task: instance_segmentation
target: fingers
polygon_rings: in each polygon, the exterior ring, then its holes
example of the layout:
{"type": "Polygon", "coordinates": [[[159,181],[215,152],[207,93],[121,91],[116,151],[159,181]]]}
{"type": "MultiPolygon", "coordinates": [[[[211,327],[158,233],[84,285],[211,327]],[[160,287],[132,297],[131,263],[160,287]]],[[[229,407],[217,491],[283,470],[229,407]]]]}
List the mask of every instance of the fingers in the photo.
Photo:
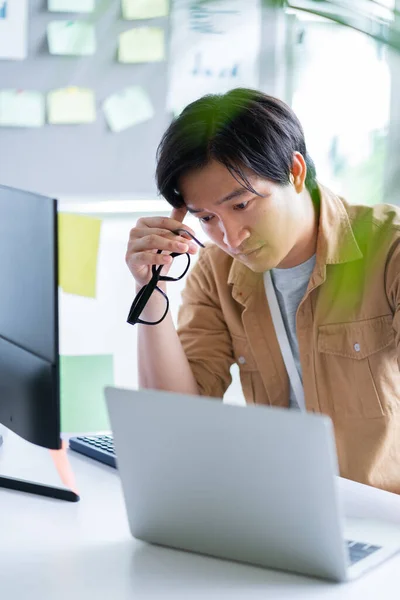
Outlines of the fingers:
{"type": "Polygon", "coordinates": [[[131,252],[137,252],[153,250],[159,250],[163,251],[183,253],[188,252],[192,248],[196,249],[196,245],[194,242],[190,242],[185,238],[171,234],[167,237],[153,233],[152,229],[147,235],[131,238],[128,247],[131,252]]]}
{"type": "MultiPolygon", "coordinates": [[[[135,227],[131,230],[126,255],[126,261],[134,277],[142,282],[148,279],[151,274],[150,265],[169,265],[172,261],[171,253],[183,254],[188,253],[194,255],[198,250],[197,244],[182,230],[179,235],[172,232],[183,228],[182,222],[187,212],[186,207],[180,209],[173,209],[171,217],[143,217],[138,220],[135,227]],[[158,253],[159,249],[163,253],[158,253]]],[[[191,228],[184,226],[184,229],[195,237],[195,233],[191,228]]]]}
{"type": "MultiPolygon", "coordinates": [[[[162,229],[171,232],[177,229],[182,228],[182,221],[178,220],[174,218],[166,217],[155,217],[145,217],[138,219],[135,230],[136,229],[148,228],[153,229],[162,229]]],[[[177,214],[178,217],[184,218],[183,211],[176,213],[178,209],[174,209],[171,214],[177,214]]],[[[195,232],[189,227],[185,225],[185,229],[195,236],[195,232]]],[[[185,215],[186,213],[186,207],[185,209],[185,215]]]]}
{"type": "Polygon", "coordinates": [[[183,207],[179,208],[173,208],[170,218],[181,223],[182,223],[187,213],[187,209],[185,205],[183,207]]]}
{"type": "Polygon", "coordinates": [[[180,238],[182,242],[183,241],[187,241],[187,238],[183,238],[182,236],[178,236],[171,231],[166,229],[145,227],[140,228],[136,227],[131,230],[130,235],[130,239],[133,240],[138,239],[152,235],[154,235],[168,239],[172,241],[179,241],[180,238]]]}
{"type": "Polygon", "coordinates": [[[128,250],[126,257],[126,261],[128,262],[133,266],[139,267],[144,266],[157,265],[161,265],[170,264],[173,260],[170,255],[162,254],[156,254],[150,251],[134,252],[132,253],[128,250]]]}

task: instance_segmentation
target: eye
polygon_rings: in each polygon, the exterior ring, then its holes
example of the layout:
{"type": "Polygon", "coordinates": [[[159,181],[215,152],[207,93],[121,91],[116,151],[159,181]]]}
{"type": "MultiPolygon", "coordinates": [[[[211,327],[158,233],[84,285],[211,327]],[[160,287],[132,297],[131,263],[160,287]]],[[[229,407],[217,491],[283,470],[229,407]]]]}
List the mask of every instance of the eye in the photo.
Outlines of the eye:
{"type": "Polygon", "coordinates": [[[240,210],[238,211],[245,210],[249,204],[249,201],[245,201],[238,204],[234,205],[234,210],[240,210]]]}
{"type": "Polygon", "coordinates": [[[207,215],[209,216],[201,217],[199,219],[201,222],[206,223],[210,222],[213,217],[213,215],[207,215]]]}

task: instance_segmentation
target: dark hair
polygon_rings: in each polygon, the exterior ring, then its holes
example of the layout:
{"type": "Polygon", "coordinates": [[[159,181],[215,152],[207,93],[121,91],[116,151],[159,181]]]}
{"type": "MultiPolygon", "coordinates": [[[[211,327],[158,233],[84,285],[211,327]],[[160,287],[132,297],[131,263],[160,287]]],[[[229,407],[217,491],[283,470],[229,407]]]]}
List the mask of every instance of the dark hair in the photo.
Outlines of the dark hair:
{"type": "Polygon", "coordinates": [[[185,204],[179,190],[179,179],[184,173],[207,165],[213,159],[223,164],[242,185],[254,192],[244,173],[243,168],[250,169],[259,176],[282,185],[288,185],[294,152],[300,152],[304,157],[307,167],[306,186],[313,198],[318,197],[315,166],[307,151],[302,126],[291,108],[283,101],[255,90],[238,88],[221,95],[207,95],[188,105],[178,117],[170,124],[159,145],[157,152],[156,178],[159,191],[173,207],[179,208],[185,204]]]}

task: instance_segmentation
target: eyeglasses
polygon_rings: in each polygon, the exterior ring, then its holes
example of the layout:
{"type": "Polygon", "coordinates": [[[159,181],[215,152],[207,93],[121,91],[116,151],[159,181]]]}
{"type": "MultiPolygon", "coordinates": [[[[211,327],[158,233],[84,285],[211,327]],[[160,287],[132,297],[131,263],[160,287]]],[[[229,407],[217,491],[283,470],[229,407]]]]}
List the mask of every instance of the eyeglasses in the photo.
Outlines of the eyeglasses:
{"type": "MultiPolygon", "coordinates": [[[[173,258],[186,255],[187,261],[182,273],[177,277],[162,276],[161,271],[164,265],[152,265],[152,272],[153,274],[151,279],[147,284],[143,286],[134,299],[128,315],[127,322],[132,325],[138,323],[148,325],[156,325],[162,322],[168,313],[169,307],[169,300],[166,294],[157,285],[159,281],[169,281],[171,282],[178,281],[184,277],[189,269],[190,265],[190,255],[187,253],[178,253],[174,252],[169,255],[173,258]],[[146,321],[139,318],[154,290],[160,293],[165,298],[165,309],[161,318],[155,321],[146,321]]],[[[172,232],[177,235],[183,233],[187,235],[201,247],[206,247],[186,229],[180,228],[172,232]]],[[[160,254],[162,251],[158,249],[157,254],[160,254]]]]}

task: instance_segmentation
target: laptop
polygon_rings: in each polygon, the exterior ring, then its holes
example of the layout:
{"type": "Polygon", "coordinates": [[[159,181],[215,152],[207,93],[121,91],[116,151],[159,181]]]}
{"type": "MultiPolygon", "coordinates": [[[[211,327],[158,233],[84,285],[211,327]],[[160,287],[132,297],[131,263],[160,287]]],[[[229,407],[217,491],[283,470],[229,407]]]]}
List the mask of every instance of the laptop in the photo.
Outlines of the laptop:
{"type": "Polygon", "coordinates": [[[216,399],[149,390],[136,391],[107,387],[105,393],[130,529],[134,538],[155,544],[270,568],[294,572],[341,582],[352,579],[394,555],[400,548],[400,528],[388,522],[363,519],[344,520],[338,489],[338,468],[332,422],[327,416],[271,407],[226,405],[216,399]]]}

